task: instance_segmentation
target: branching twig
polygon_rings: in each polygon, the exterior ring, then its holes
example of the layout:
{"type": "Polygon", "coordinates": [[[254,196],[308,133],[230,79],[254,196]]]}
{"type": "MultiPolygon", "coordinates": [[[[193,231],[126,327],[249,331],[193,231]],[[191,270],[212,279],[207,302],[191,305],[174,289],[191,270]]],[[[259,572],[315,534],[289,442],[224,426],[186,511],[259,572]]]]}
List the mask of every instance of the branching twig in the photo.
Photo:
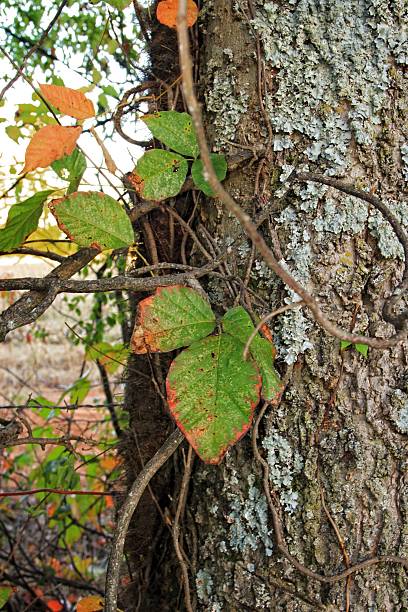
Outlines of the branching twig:
{"type": "Polygon", "coordinates": [[[264,325],[270,320],[278,315],[290,310],[304,306],[304,302],[300,302],[292,303],[281,307],[270,313],[261,319],[249,337],[245,345],[243,353],[243,359],[247,359],[249,349],[251,344],[255,337],[264,325]]]}
{"type": "Polygon", "coordinates": [[[25,67],[29,59],[42,44],[46,39],[49,33],[61,14],[64,8],[67,4],[69,0],[62,0],[53,18],[48,25],[44,30],[41,36],[38,40],[25,55],[22,63],[18,71],[14,77],[7,83],[0,93],[0,101],[2,100],[5,94],[10,87],[19,79],[22,74],[25,67]]]}
{"type": "Polygon", "coordinates": [[[82,495],[105,496],[112,496],[113,492],[92,491],[84,490],[68,490],[53,488],[37,488],[39,489],[25,490],[4,492],[0,492],[0,497],[14,497],[19,496],[30,495],[40,493],[53,493],[63,495],[82,495]]]}
{"type": "Polygon", "coordinates": [[[201,157],[209,183],[216,195],[230,212],[236,217],[247,235],[251,240],[269,268],[291,289],[303,300],[312,313],[316,322],[331,335],[346,341],[365,344],[373,348],[378,348],[382,349],[392,347],[406,337],[407,319],[402,322],[398,332],[390,338],[382,339],[350,333],[339,327],[327,318],[321,310],[315,298],[306,291],[287,270],[280,265],[248,214],[243,210],[218,181],[211,162],[209,150],[202,121],[201,110],[195,94],[192,73],[192,63],[189,48],[189,41],[186,20],[186,0],[180,0],[177,22],[177,29],[181,70],[183,79],[183,89],[188,108],[191,115],[197,136],[201,157]]]}
{"type": "Polygon", "coordinates": [[[48,438],[27,436],[23,438],[17,438],[13,439],[9,442],[0,442],[0,448],[6,448],[12,446],[24,445],[31,444],[37,444],[44,448],[47,445],[67,446],[72,447],[71,443],[69,442],[74,441],[84,443],[90,446],[97,446],[98,442],[95,440],[87,439],[80,436],[63,436],[59,438],[48,438]]]}
{"type": "Polygon", "coordinates": [[[185,273],[168,275],[159,277],[135,278],[130,276],[120,275],[114,277],[89,280],[66,280],[47,276],[43,278],[30,278],[30,277],[11,279],[0,279],[0,291],[23,290],[45,291],[57,294],[62,293],[96,293],[120,290],[137,291],[150,291],[155,289],[160,286],[166,286],[174,284],[182,284],[187,282],[191,278],[198,278],[204,276],[210,272],[217,262],[198,268],[194,268],[185,273]]]}
{"type": "Polygon", "coordinates": [[[177,557],[181,568],[184,593],[185,604],[187,612],[193,612],[189,582],[188,569],[180,545],[180,522],[184,510],[193,464],[193,454],[192,447],[189,446],[185,468],[181,485],[178,503],[173,525],[172,528],[172,534],[175,551],[177,557]]]}
{"type": "Polygon", "coordinates": [[[153,477],[172,455],[184,439],[183,434],[177,429],[170,436],[149,462],[145,466],[133,483],[126,499],[120,511],[113,540],[108,564],[105,587],[105,597],[104,612],[117,612],[117,594],[120,576],[120,570],[125,540],[131,518],[146,488],[153,477]]]}

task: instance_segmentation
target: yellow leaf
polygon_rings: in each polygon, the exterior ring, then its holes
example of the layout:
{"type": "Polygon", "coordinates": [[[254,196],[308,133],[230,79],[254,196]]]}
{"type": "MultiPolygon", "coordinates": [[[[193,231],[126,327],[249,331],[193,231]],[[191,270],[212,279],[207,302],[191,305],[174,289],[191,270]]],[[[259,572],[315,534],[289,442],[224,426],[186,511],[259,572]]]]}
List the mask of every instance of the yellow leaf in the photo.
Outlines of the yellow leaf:
{"type": "Polygon", "coordinates": [[[66,155],[70,155],[73,151],[82,129],[80,126],[74,127],[66,127],[58,125],[50,125],[42,128],[33,136],[27,148],[25,158],[25,165],[22,172],[29,172],[39,167],[46,167],[55,161],[66,155]]]}
{"type": "Polygon", "coordinates": [[[51,226],[46,228],[39,228],[28,237],[24,245],[29,248],[52,252],[63,256],[67,256],[77,252],[78,246],[70,241],[58,242],[54,242],[52,241],[65,239],[65,235],[63,235],[57,226],[51,226]]]}
{"type": "Polygon", "coordinates": [[[102,611],[104,603],[103,599],[99,596],[90,596],[80,600],[77,605],[77,612],[97,612],[102,611]]]}
{"type": "Polygon", "coordinates": [[[79,120],[83,120],[95,116],[95,112],[93,104],[81,91],[76,90],[62,86],[54,85],[48,85],[44,84],[40,86],[41,92],[45,99],[58,109],[61,112],[79,120]]]}

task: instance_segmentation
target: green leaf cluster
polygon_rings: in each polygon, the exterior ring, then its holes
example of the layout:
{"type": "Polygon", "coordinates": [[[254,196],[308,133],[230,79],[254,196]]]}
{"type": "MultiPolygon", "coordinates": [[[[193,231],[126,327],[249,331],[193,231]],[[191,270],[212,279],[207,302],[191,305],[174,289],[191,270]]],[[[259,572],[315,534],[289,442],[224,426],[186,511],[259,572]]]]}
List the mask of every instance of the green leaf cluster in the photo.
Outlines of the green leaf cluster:
{"type": "MultiPolygon", "coordinates": [[[[135,168],[135,173],[143,182],[141,193],[144,198],[159,201],[178,195],[186,179],[188,171],[188,159],[192,159],[191,174],[194,184],[208,196],[212,197],[214,193],[205,177],[203,162],[198,158],[199,152],[199,146],[190,114],[173,111],[163,111],[152,115],[147,115],[141,119],[152,133],[154,137],[175,153],[160,149],[156,149],[146,152],[140,159],[135,168]]],[[[211,160],[215,173],[220,181],[224,180],[227,172],[227,162],[223,155],[211,154],[211,160]]]]}
{"type": "Polygon", "coordinates": [[[210,335],[216,327],[216,318],[207,301],[195,291],[187,287],[173,286],[158,289],[154,295],[139,303],[137,322],[132,336],[131,349],[137,353],[173,350],[187,346],[173,361],[168,374],[166,385],[169,408],[177,424],[203,461],[210,463],[219,463],[228,449],[245,434],[251,425],[253,412],[261,396],[272,402],[281,392],[281,383],[273,364],[274,349],[271,343],[257,333],[249,347],[249,357],[246,361],[243,356],[245,346],[255,328],[247,312],[241,307],[229,310],[220,321],[220,329],[218,335],[210,335]]]}
{"type": "Polygon", "coordinates": [[[360,343],[356,343],[354,344],[351,342],[342,340],[340,343],[340,350],[345,350],[351,346],[354,346],[355,349],[366,358],[367,358],[368,354],[368,345],[360,343]]]}

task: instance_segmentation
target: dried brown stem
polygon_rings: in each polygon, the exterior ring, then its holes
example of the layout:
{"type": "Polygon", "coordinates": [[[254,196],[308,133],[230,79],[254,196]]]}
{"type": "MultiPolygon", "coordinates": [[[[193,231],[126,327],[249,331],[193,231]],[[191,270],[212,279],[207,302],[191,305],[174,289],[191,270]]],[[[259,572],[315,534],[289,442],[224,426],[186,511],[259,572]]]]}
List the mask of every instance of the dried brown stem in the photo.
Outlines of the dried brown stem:
{"type": "Polygon", "coordinates": [[[178,503],[173,525],[172,532],[173,541],[175,552],[179,562],[182,574],[182,578],[185,604],[187,612],[193,612],[189,582],[188,569],[187,564],[184,558],[180,543],[180,521],[184,511],[193,464],[193,456],[192,447],[189,446],[185,468],[181,485],[178,503]]]}

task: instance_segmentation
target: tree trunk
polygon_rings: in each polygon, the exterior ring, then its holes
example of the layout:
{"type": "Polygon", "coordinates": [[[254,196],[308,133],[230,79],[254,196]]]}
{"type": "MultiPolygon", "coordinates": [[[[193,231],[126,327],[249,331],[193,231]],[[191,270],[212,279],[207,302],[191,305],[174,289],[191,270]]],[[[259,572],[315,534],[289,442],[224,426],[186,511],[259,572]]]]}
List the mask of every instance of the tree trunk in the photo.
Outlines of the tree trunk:
{"type": "MultiPolygon", "coordinates": [[[[407,90],[406,1],[384,2],[377,0],[291,0],[284,2],[214,0],[204,3],[201,23],[198,91],[204,105],[209,139],[214,149],[235,156],[244,146],[267,154],[231,173],[224,185],[253,218],[269,206],[270,214],[260,229],[278,258],[282,258],[295,277],[314,295],[329,318],[347,330],[384,338],[395,332],[381,317],[383,304],[401,278],[404,260],[401,246],[385,219],[363,201],[315,183],[286,182],[293,167],[336,177],[379,195],[403,224],[408,218],[408,205],[401,198],[408,176],[407,90]]],[[[268,466],[271,501],[279,515],[288,552],[303,566],[322,576],[334,575],[363,560],[385,555],[408,558],[408,491],[407,476],[408,393],[407,342],[386,350],[369,349],[366,357],[352,346],[345,349],[316,324],[307,308],[290,310],[274,319],[273,329],[277,352],[277,366],[287,383],[280,405],[269,407],[259,425],[257,447],[268,466]]],[[[253,610],[309,611],[314,610],[408,610],[407,567],[396,559],[372,565],[329,584],[299,570],[278,548],[263,480],[263,466],[254,455],[251,432],[231,450],[218,468],[196,460],[182,527],[182,543],[187,556],[193,609],[207,612],[253,610]]],[[[261,316],[296,298],[252,251],[238,224],[214,199],[202,202],[195,229],[207,249],[222,253],[229,246],[228,273],[248,281],[249,292],[241,291],[245,305],[261,316]]],[[[170,546],[148,589],[162,591],[160,603],[141,605],[140,610],[184,610],[183,598],[174,586],[181,572],[170,546]]],[[[205,287],[215,309],[223,312],[234,303],[230,284],[212,276],[205,287]]]]}

